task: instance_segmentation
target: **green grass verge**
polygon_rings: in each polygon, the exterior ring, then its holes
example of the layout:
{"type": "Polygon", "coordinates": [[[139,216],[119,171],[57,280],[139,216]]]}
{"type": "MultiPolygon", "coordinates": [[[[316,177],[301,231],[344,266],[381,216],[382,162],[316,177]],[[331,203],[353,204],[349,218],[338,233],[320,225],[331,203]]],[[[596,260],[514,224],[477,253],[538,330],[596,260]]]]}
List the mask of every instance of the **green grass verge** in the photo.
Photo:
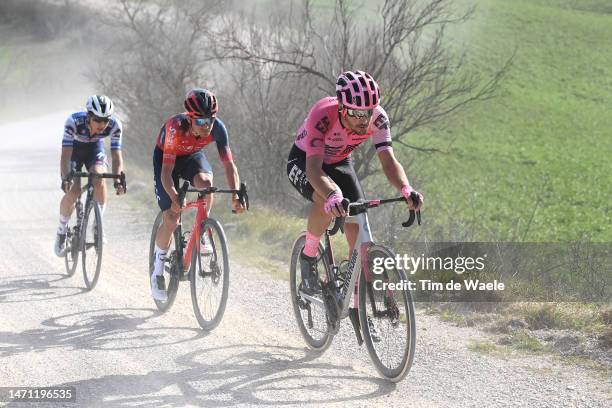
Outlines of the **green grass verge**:
{"type": "Polygon", "coordinates": [[[517,350],[525,351],[533,353],[542,353],[551,351],[550,347],[542,343],[537,339],[533,337],[527,332],[518,332],[508,336],[507,341],[509,342],[509,346],[517,350]]]}
{"type": "Polygon", "coordinates": [[[491,342],[487,341],[473,341],[468,344],[468,349],[474,352],[485,354],[496,355],[500,356],[505,355],[508,353],[504,349],[498,346],[491,342]]]}
{"type": "Polygon", "coordinates": [[[465,41],[470,51],[469,58],[471,69],[488,74],[517,48],[517,53],[510,75],[502,84],[499,98],[479,105],[430,129],[422,129],[408,136],[408,143],[442,148],[450,154],[418,154],[398,146],[397,151],[404,162],[414,160],[409,171],[423,182],[416,186],[425,192],[427,199],[426,219],[443,226],[453,225],[454,220],[473,221],[474,240],[565,241],[587,239],[598,242],[612,242],[610,199],[612,142],[608,131],[612,126],[612,86],[609,80],[612,75],[612,59],[608,39],[612,37],[612,16],[609,2],[604,0],[579,2],[546,0],[530,1],[483,0],[478,2],[475,18],[460,28],[456,41],[465,41]]]}

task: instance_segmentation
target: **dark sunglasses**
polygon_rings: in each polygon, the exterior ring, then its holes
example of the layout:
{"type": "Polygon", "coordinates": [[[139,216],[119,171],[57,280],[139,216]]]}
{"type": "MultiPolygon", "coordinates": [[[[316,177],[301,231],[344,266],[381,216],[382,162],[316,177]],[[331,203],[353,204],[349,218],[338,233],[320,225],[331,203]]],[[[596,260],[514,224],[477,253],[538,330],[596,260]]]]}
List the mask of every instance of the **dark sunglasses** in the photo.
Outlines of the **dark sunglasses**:
{"type": "Polygon", "coordinates": [[[366,110],[348,109],[347,107],[346,111],[348,116],[361,119],[363,118],[367,118],[371,117],[373,113],[373,109],[366,110]]]}
{"type": "Polygon", "coordinates": [[[200,126],[209,126],[213,124],[216,118],[214,117],[195,117],[194,120],[195,125],[200,126]]]}
{"type": "Polygon", "coordinates": [[[95,116],[92,115],[91,118],[93,121],[97,123],[108,124],[110,120],[110,118],[106,118],[95,116]]]}

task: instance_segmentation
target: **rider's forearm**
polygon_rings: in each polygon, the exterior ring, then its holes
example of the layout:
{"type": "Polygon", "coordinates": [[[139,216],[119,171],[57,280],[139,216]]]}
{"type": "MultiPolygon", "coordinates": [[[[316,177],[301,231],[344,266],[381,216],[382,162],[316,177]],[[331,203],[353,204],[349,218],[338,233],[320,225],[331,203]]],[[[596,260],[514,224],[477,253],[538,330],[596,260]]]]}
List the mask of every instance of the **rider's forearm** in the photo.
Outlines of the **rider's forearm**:
{"type": "Polygon", "coordinates": [[[111,151],[112,161],[112,171],[114,174],[118,174],[122,172],[123,170],[123,162],[121,150],[113,150],[111,151]]]}
{"type": "Polygon", "coordinates": [[[240,184],[240,181],[237,169],[232,159],[223,163],[224,165],[225,173],[227,182],[230,189],[237,189],[240,184]]]}
{"type": "Polygon", "coordinates": [[[326,199],[332,192],[337,190],[336,186],[331,182],[320,166],[315,163],[309,164],[307,159],[306,172],[306,176],[309,182],[312,186],[316,193],[324,199],[326,199]]]}
{"type": "Polygon", "coordinates": [[[172,173],[173,167],[168,168],[164,165],[162,167],[161,178],[161,182],[164,189],[169,196],[172,201],[176,201],[178,198],[178,193],[174,185],[172,177],[172,173]]]}
{"type": "Polygon", "coordinates": [[[403,166],[397,161],[392,152],[388,151],[383,152],[379,153],[379,157],[382,167],[384,173],[389,182],[395,187],[399,190],[404,186],[409,184],[408,179],[405,173],[403,166]]]}
{"type": "Polygon", "coordinates": [[[60,175],[63,180],[70,171],[70,161],[72,154],[73,147],[62,147],[60,165],[60,175]]]}
{"type": "Polygon", "coordinates": [[[398,162],[394,162],[397,164],[394,166],[389,166],[389,168],[382,168],[389,182],[395,187],[399,190],[404,186],[409,184],[408,179],[402,166],[398,162]]]}

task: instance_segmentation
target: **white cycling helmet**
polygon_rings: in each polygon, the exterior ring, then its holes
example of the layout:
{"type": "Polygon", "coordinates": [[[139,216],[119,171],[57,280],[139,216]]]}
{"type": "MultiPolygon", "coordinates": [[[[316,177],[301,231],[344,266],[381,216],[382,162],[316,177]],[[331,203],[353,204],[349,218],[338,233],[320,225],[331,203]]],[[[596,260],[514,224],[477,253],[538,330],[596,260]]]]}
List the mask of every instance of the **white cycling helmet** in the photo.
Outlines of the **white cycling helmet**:
{"type": "Polygon", "coordinates": [[[87,111],[98,117],[107,118],[111,116],[113,112],[113,104],[110,98],[104,95],[93,95],[88,98],[86,103],[86,107],[87,111]]]}

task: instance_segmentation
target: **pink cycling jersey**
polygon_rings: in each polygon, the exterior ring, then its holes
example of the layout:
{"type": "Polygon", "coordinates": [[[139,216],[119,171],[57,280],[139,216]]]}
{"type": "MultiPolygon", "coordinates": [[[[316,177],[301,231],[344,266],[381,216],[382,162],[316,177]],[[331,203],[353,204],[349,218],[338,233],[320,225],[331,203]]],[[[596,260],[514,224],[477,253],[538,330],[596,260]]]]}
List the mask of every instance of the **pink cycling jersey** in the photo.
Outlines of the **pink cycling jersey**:
{"type": "Polygon", "coordinates": [[[342,126],[339,118],[337,97],[326,97],[315,103],[304,122],[298,131],[295,143],[301,150],[306,152],[306,157],[318,155],[324,156],[324,164],[332,164],[341,161],[350,155],[353,150],[371,136],[377,152],[391,150],[391,137],[388,117],[383,108],[379,106],[375,108],[366,134],[360,135],[342,126]]]}

